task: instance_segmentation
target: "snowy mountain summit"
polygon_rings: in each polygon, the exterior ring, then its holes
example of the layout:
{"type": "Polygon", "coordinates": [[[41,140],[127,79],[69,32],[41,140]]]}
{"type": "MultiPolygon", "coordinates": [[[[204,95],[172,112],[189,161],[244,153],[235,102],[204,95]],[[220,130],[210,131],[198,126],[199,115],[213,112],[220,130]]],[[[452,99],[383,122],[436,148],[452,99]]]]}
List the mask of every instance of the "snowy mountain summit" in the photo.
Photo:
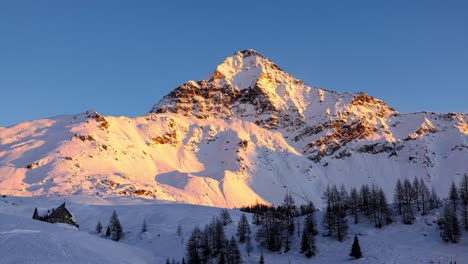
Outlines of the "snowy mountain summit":
{"type": "Polygon", "coordinates": [[[428,112],[401,114],[380,100],[363,93],[339,93],[307,85],[285,72],[273,62],[254,50],[242,50],[224,60],[215,70],[208,80],[186,82],[162,98],[146,116],[134,118],[103,116],[94,111],[71,116],[62,116],[23,123],[7,128],[0,128],[0,188],[3,193],[19,195],[55,195],[82,194],[103,196],[132,195],[198,204],[232,207],[246,205],[258,201],[278,204],[287,190],[300,202],[311,200],[320,205],[323,188],[332,183],[358,187],[364,183],[381,185],[389,195],[397,179],[420,177],[442,193],[446,193],[452,180],[456,180],[468,171],[468,113],[437,114],[428,112]]]}

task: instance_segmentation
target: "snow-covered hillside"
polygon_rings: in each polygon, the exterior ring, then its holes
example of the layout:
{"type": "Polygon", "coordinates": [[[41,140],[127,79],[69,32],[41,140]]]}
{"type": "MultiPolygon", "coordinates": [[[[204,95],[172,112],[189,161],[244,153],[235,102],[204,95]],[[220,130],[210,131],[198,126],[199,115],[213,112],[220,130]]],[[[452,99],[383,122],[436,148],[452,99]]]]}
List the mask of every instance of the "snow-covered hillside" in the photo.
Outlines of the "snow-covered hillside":
{"type": "Polygon", "coordinates": [[[27,122],[0,129],[0,189],[2,193],[20,196],[85,194],[98,197],[107,196],[143,196],[147,198],[226,207],[234,207],[250,204],[256,201],[278,204],[288,190],[298,202],[311,200],[320,206],[323,189],[329,184],[359,187],[364,183],[380,185],[390,196],[398,178],[420,177],[441,194],[447,193],[450,183],[468,171],[468,114],[451,113],[447,114],[423,113],[400,114],[382,101],[362,93],[339,93],[309,86],[282,70],[255,50],[239,51],[218,66],[209,80],[187,82],[174,90],[153,107],[148,115],[134,118],[103,116],[94,111],[27,122]]]}
{"type": "MultiPolygon", "coordinates": [[[[50,208],[58,206],[63,202],[63,198],[18,198],[8,197],[0,199],[0,262],[5,264],[16,263],[129,263],[135,264],[152,263],[166,263],[167,258],[181,261],[192,229],[197,225],[201,227],[210,222],[213,216],[219,216],[219,208],[182,204],[158,203],[153,200],[122,198],[103,199],[86,196],[79,197],[71,196],[65,202],[80,226],[79,230],[64,224],[50,224],[30,219],[35,207],[50,208]],[[98,220],[106,227],[113,210],[116,210],[124,231],[124,238],[118,242],[111,241],[96,234],[94,230],[98,220]],[[148,231],[141,235],[140,231],[144,219],[148,225],[148,231]],[[179,224],[182,229],[182,239],[176,234],[179,224]]],[[[264,253],[265,263],[349,263],[351,259],[348,255],[351,247],[353,234],[358,234],[364,258],[351,262],[372,264],[441,263],[452,261],[464,264],[468,256],[468,240],[466,236],[457,244],[449,244],[442,242],[434,221],[437,217],[431,214],[423,218],[417,218],[415,225],[392,224],[381,229],[376,229],[365,221],[357,225],[350,225],[349,237],[341,242],[317,235],[317,255],[309,259],[300,254],[300,238],[294,237],[290,253],[272,253],[259,247],[254,239],[254,250],[248,258],[243,246],[239,246],[245,263],[258,263],[260,253],[264,253]]],[[[241,214],[237,209],[229,211],[234,222],[225,227],[226,236],[230,237],[236,233],[236,226],[241,214]]],[[[254,235],[257,228],[252,224],[254,235]]],[[[252,218],[248,215],[250,223],[252,218]]]]}

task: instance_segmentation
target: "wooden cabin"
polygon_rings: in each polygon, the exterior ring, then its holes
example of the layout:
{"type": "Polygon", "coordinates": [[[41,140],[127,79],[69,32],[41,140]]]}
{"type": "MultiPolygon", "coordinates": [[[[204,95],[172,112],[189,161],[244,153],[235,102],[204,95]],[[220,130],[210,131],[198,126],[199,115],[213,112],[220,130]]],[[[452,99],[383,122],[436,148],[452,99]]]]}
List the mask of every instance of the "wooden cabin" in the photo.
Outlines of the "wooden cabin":
{"type": "Polygon", "coordinates": [[[72,214],[71,214],[65,206],[65,201],[63,204],[56,208],[44,211],[42,210],[38,210],[36,207],[32,219],[52,223],[63,223],[73,225],[77,227],[79,227],[79,226],[75,221],[72,214]]]}

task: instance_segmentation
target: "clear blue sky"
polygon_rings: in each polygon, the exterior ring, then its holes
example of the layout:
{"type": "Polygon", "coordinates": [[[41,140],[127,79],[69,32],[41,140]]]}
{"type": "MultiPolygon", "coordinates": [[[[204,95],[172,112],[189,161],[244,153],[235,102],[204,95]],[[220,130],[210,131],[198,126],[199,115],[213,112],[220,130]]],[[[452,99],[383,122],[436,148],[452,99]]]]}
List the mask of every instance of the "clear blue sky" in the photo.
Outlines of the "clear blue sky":
{"type": "Polygon", "coordinates": [[[285,1],[281,4],[273,5],[268,1],[230,1],[189,1],[163,5],[155,1],[1,1],[0,6],[0,126],[7,126],[23,121],[95,109],[105,115],[120,115],[131,116],[144,115],[163,96],[186,81],[206,78],[223,59],[238,50],[253,48],[274,61],[287,72],[311,85],[339,91],[362,91],[383,100],[403,113],[424,110],[439,112],[468,112],[468,1],[430,1],[285,1]]]}

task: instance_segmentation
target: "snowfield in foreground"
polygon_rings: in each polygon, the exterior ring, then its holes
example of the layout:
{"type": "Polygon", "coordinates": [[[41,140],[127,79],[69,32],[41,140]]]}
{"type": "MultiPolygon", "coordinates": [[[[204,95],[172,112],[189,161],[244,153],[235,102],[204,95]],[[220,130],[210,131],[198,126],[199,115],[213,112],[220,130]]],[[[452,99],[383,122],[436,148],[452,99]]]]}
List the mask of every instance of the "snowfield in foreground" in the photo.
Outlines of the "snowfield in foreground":
{"type": "MultiPolygon", "coordinates": [[[[61,204],[65,198],[25,197],[0,197],[0,263],[159,263],[164,264],[168,258],[180,261],[184,254],[186,245],[192,229],[197,225],[202,227],[219,214],[220,208],[183,204],[163,203],[152,200],[125,198],[102,199],[80,196],[66,197],[66,204],[80,225],[80,229],[62,224],[50,224],[30,219],[35,208],[52,208],[61,204]],[[99,220],[106,228],[113,210],[116,210],[124,231],[124,238],[118,242],[105,239],[95,234],[94,229],[99,220]],[[149,230],[143,234],[139,234],[144,219],[147,223],[149,230]],[[183,240],[175,233],[180,223],[183,233],[183,240]]],[[[368,224],[366,219],[362,219],[363,223],[356,225],[351,224],[348,238],[343,243],[321,236],[321,228],[317,239],[318,255],[309,259],[300,254],[300,237],[295,236],[290,253],[269,253],[267,249],[259,249],[257,243],[253,239],[254,251],[248,258],[243,246],[239,245],[244,263],[258,263],[261,252],[265,255],[265,263],[400,263],[448,263],[452,261],[465,264],[468,259],[468,235],[465,231],[460,244],[448,244],[441,241],[435,220],[438,216],[434,213],[424,218],[417,218],[415,225],[404,225],[397,222],[379,230],[368,224]],[[364,258],[352,261],[348,255],[350,250],[353,234],[358,234],[364,258]]],[[[225,227],[227,238],[235,234],[236,226],[241,214],[239,210],[229,210],[233,221],[225,227]]],[[[321,223],[321,215],[319,211],[317,222],[321,223]]],[[[254,234],[257,228],[252,225],[254,234]]],[[[252,218],[248,215],[250,223],[252,218]]]]}

